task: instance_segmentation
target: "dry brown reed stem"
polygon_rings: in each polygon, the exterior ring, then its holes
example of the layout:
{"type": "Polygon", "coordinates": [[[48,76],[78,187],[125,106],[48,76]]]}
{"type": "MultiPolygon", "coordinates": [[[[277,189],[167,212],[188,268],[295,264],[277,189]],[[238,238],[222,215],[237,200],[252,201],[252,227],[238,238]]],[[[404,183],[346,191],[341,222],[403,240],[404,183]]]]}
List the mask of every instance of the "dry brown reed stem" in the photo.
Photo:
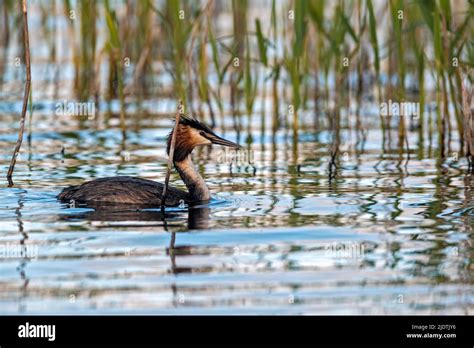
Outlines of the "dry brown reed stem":
{"type": "Polygon", "coordinates": [[[13,182],[12,177],[18,154],[20,150],[22,143],[25,125],[25,121],[28,102],[28,98],[30,93],[31,77],[30,57],[29,44],[29,37],[28,24],[27,9],[26,0],[22,0],[22,4],[24,36],[25,61],[26,67],[26,80],[23,100],[22,115],[21,113],[20,126],[17,142],[14,151],[10,164],[7,175],[7,179],[10,187],[13,186],[13,182]]]}
{"type": "Polygon", "coordinates": [[[162,211],[164,210],[169,183],[173,163],[175,146],[176,142],[177,133],[179,125],[180,118],[180,114],[183,108],[182,102],[180,99],[176,113],[175,120],[175,124],[173,130],[170,147],[169,154],[167,169],[162,197],[161,205],[162,211]]]}

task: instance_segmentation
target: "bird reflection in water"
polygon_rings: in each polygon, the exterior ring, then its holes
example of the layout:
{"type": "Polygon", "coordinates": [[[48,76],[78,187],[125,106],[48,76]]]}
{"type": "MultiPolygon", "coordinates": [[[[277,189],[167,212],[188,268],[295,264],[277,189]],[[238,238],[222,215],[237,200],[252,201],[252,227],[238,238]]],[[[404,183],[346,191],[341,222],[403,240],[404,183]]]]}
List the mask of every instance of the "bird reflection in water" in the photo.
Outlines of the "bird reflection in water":
{"type": "MultiPolygon", "coordinates": [[[[122,222],[127,222],[127,224],[120,224],[120,227],[143,227],[142,223],[134,226],[134,222],[156,222],[156,225],[152,224],[146,224],[146,228],[154,226],[161,227],[166,231],[170,233],[170,242],[166,252],[170,258],[171,264],[170,272],[173,274],[190,272],[190,268],[180,268],[176,266],[176,255],[186,255],[190,253],[190,247],[185,245],[180,246],[176,246],[176,227],[180,227],[175,222],[180,220],[186,211],[184,210],[174,210],[162,212],[159,208],[152,209],[148,206],[132,205],[96,205],[90,203],[78,207],[91,208],[95,210],[61,216],[65,220],[72,220],[83,219],[91,221],[107,223],[122,222]]],[[[187,225],[186,230],[195,230],[208,229],[210,224],[210,209],[208,204],[190,205],[187,210],[187,225]]]]}

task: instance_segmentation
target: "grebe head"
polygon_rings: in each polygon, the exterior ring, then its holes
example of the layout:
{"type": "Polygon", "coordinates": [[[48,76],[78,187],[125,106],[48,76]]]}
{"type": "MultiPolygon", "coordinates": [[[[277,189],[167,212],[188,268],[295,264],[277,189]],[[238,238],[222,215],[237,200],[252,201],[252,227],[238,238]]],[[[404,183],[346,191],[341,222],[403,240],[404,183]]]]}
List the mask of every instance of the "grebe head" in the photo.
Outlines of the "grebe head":
{"type": "MultiPolygon", "coordinates": [[[[184,114],[180,114],[180,119],[176,137],[176,141],[174,153],[174,162],[181,162],[192,152],[195,147],[200,146],[214,144],[231,147],[231,148],[240,149],[240,145],[220,137],[213,132],[208,126],[189,116],[184,114]]],[[[169,156],[170,146],[171,146],[172,130],[168,136],[167,145],[167,153],[169,156]]]]}

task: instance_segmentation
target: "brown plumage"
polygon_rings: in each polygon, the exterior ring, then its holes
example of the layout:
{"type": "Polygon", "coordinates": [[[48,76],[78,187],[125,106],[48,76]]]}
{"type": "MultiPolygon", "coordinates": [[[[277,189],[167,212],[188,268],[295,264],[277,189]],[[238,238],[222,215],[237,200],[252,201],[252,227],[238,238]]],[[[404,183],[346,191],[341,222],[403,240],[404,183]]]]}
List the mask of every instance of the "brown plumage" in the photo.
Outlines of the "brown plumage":
{"type": "MultiPolygon", "coordinates": [[[[164,184],[145,179],[127,176],[112,177],[102,178],[87,182],[81,185],[72,186],[65,189],[57,196],[61,201],[82,203],[93,202],[97,203],[132,204],[156,206],[161,206],[161,196],[164,184]]],[[[187,203],[191,201],[189,193],[180,190],[169,186],[165,205],[170,206],[179,205],[181,201],[187,203]]]]}
{"type": "MultiPolygon", "coordinates": [[[[187,186],[189,193],[169,186],[165,206],[173,206],[178,205],[182,202],[191,203],[206,201],[210,200],[210,193],[203,179],[193,166],[191,159],[191,153],[196,146],[212,144],[217,144],[238,149],[239,145],[219,137],[208,127],[202,123],[181,113],[177,135],[173,161],[174,165],[186,186],[187,186]]],[[[57,197],[60,201],[67,202],[87,203],[102,204],[122,204],[156,206],[162,206],[161,197],[164,184],[140,178],[124,176],[97,179],[77,186],[66,187],[57,197]]],[[[167,152],[169,155],[171,136],[168,136],[167,147],[167,152]]]]}

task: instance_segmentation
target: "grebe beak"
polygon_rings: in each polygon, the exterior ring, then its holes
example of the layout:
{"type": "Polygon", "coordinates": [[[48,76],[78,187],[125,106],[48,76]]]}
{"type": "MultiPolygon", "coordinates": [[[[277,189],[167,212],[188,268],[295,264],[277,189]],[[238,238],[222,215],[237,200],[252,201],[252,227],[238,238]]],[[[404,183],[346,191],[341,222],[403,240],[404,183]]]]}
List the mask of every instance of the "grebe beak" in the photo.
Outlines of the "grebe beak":
{"type": "Polygon", "coordinates": [[[233,148],[238,150],[239,149],[243,148],[242,147],[236,143],[233,142],[220,137],[214,134],[211,134],[207,133],[206,136],[211,142],[213,144],[225,146],[233,148]]]}

